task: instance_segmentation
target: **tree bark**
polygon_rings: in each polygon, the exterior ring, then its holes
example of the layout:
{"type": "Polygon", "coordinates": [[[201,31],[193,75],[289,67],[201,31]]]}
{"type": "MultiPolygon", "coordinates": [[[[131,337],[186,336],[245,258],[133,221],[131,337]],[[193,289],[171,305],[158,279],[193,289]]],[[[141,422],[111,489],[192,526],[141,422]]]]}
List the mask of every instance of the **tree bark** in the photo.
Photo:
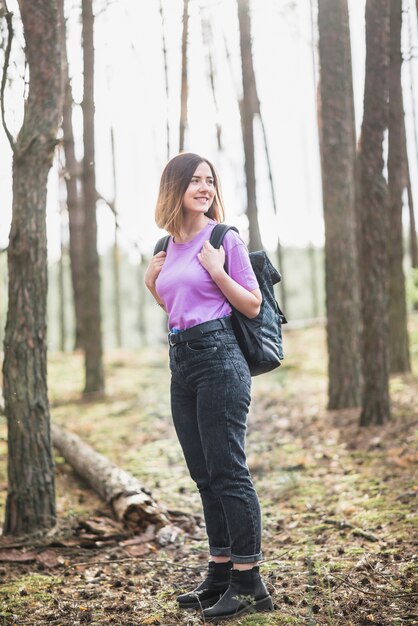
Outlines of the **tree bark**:
{"type": "Polygon", "coordinates": [[[72,467],[78,475],[84,479],[93,489],[111,508],[117,519],[126,525],[138,529],[144,529],[150,522],[158,527],[166,526],[170,524],[166,511],[153,499],[151,495],[135,477],[113,464],[105,457],[94,450],[76,435],[54,424],[52,426],[53,442],[58,451],[72,467]]]}
{"type": "Polygon", "coordinates": [[[241,119],[245,159],[245,167],[247,202],[247,214],[249,225],[249,250],[254,251],[263,249],[258,220],[258,214],[256,196],[255,161],[254,146],[254,116],[259,108],[252,57],[251,24],[249,0],[238,0],[238,15],[240,35],[240,45],[242,72],[243,96],[240,106],[241,119]]]}
{"type": "Polygon", "coordinates": [[[67,194],[67,207],[69,219],[69,248],[75,319],[75,332],[74,349],[82,348],[83,299],[85,276],[83,262],[84,214],[79,193],[77,187],[77,183],[80,179],[79,175],[81,167],[76,158],[72,121],[72,112],[73,102],[71,85],[68,70],[68,64],[65,43],[64,46],[64,69],[65,91],[62,126],[63,130],[63,143],[65,158],[65,179],[67,194]]]}
{"type": "Polygon", "coordinates": [[[57,142],[56,137],[62,109],[62,81],[60,7],[52,0],[19,0],[30,79],[23,124],[14,147],[13,168],[13,209],[8,252],[9,282],[7,319],[4,346],[5,353],[3,367],[5,409],[8,425],[8,490],[4,528],[4,534],[21,534],[52,527],[56,520],[54,474],[54,466],[50,433],[50,419],[47,389],[47,330],[46,326],[47,276],[46,205],[47,180],[57,142]]]}
{"type": "Polygon", "coordinates": [[[404,144],[403,139],[404,113],[401,80],[401,68],[402,62],[401,47],[402,0],[390,0],[390,66],[389,89],[389,141],[388,164],[389,204],[388,256],[389,272],[389,346],[390,372],[405,372],[410,371],[409,345],[407,321],[405,278],[403,268],[403,235],[402,224],[403,190],[405,185],[404,166],[404,144]]]}
{"type": "Polygon", "coordinates": [[[66,247],[63,240],[63,226],[62,207],[60,207],[60,257],[58,263],[58,276],[57,285],[59,296],[59,313],[58,317],[59,333],[59,344],[61,352],[65,352],[66,338],[67,331],[66,324],[66,317],[65,310],[66,312],[65,283],[65,269],[66,247]]]}
{"type": "Polygon", "coordinates": [[[85,353],[85,393],[104,391],[104,377],[102,357],[101,313],[100,300],[100,278],[99,257],[97,247],[96,192],[95,169],[94,110],[94,47],[93,38],[94,20],[92,6],[92,0],[82,0],[83,71],[84,80],[83,109],[84,132],[83,130],[84,146],[83,173],[84,213],[84,267],[86,279],[83,297],[83,346],[85,353]]]}
{"type": "Polygon", "coordinates": [[[390,8],[389,0],[366,0],[366,67],[364,101],[364,109],[359,156],[361,201],[359,206],[361,218],[361,282],[363,326],[364,330],[362,343],[363,355],[364,389],[360,425],[381,424],[390,418],[388,344],[389,333],[388,320],[388,264],[387,251],[388,223],[388,199],[387,186],[384,176],[383,142],[389,119],[389,74],[390,8]]]}
{"type": "Polygon", "coordinates": [[[322,181],[324,202],[326,294],[329,391],[328,409],[336,409],[359,406],[361,394],[360,309],[360,290],[359,286],[355,212],[355,129],[350,41],[347,0],[319,0],[319,48],[321,68],[320,94],[321,100],[321,133],[322,181]]]}
{"type": "Polygon", "coordinates": [[[188,89],[187,75],[188,71],[187,54],[188,24],[188,0],[183,0],[183,21],[182,44],[182,61],[181,84],[181,109],[180,116],[179,139],[179,152],[183,152],[184,148],[185,130],[187,126],[187,111],[188,89]]]}
{"type": "MultiPolygon", "coordinates": [[[[147,299],[146,289],[144,281],[144,277],[147,265],[147,260],[142,254],[137,267],[137,277],[139,293],[139,300],[137,312],[138,313],[137,326],[141,341],[141,346],[146,346],[148,343],[147,327],[146,312],[146,297],[147,299]]],[[[164,337],[167,333],[167,324],[165,319],[164,322],[164,337]]]]}
{"type": "Polygon", "coordinates": [[[216,75],[213,51],[213,35],[210,17],[202,15],[202,32],[203,42],[206,46],[207,50],[208,70],[208,75],[216,116],[216,127],[217,147],[220,153],[223,149],[222,142],[222,128],[218,101],[217,97],[215,84],[216,80],[215,73],[216,75]]]}
{"type": "Polygon", "coordinates": [[[112,168],[114,186],[113,211],[115,225],[114,242],[112,253],[112,263],[114,287],[113,299],[114,317],[114,326],[116,345],[117,349],[122,347],[122,322],[121,299],[120,272],[120,253],[118,236],[119,232],[119,228],[117,206],[117,189],[116,166],[115,144],[113,127],[112,125],[110,130],[111,138],[112,168]]]}
{"type": "Polygon", "coordinates": [[[159,0],[159,10],[161,19],[162,37],[162,44],[164,63],[164,77],[165,81],[166,103],[166,157],[168,162],[170,156],[170,142],[169,111],[169,89],[168,72],[167,53],[167,49],[165,36],[164,19],[164,15],[162,1],[163,0],[159,0]]]}

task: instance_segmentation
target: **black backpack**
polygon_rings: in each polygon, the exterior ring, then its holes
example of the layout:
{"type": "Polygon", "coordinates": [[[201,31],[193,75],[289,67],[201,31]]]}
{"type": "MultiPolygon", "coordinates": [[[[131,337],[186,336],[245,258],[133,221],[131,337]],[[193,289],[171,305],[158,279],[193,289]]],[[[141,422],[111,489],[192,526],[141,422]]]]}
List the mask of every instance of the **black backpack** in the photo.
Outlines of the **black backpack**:
{"type": "MultiPolygon", "coordinates": [[[[275,299],[273,285],[281,281],[281,275],[274,267],[264,251],[258,251],[249,253],[250,260],[262,295],[262,302],[259,314],[254,318],[248,318],[233,307],[232,324],[237,340],[247,362],[252,376],[263,374],[280,366],[284,357],[281,326],[287,322],[275,299]]],[[[226,234],[230,230],[238,231],[235,227],[224,224],[217,224],[211,233],[210,242],[215,249],[220,247],[226,234]]],[[[167,249],[170,236],[166,236],[157,241],[154,251],[154,255],[167,249]]]]}

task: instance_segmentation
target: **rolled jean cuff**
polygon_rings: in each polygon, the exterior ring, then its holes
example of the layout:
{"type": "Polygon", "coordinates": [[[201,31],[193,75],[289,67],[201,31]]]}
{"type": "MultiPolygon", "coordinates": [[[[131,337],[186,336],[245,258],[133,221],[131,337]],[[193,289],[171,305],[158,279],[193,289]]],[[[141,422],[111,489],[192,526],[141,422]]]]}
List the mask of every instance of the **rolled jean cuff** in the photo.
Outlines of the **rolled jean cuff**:
{"type": "Polygon", "coordinates": [[[231,548],[229,547],[213,547],[211,545],[209,551],[211,556],[226,556],[230,557],[231,555],[231,548]]]}
{"type": "Polygon", "coordinates": [[[259,554],[249,555],[243,555],[245,556],[231,554],[231,561],[234,563],[243,564],[257,562],[261,560],[262,560],[262,552],[257,553],[259,554]]]}

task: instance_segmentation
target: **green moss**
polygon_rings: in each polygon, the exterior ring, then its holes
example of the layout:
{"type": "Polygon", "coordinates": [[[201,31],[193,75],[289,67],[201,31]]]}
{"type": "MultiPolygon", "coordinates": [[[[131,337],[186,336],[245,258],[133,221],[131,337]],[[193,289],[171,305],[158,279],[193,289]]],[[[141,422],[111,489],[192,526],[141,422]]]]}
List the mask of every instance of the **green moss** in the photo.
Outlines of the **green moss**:
{"type": "Polygon", "coordinates": [[[20,576],[13,581],[0,587],[0,615],[14,614],[24,608],[39,603],[44,605],[53,603],[52,597],[49,591],[53,585],[61,580],[57,578],[33,573],[20,576]]]}

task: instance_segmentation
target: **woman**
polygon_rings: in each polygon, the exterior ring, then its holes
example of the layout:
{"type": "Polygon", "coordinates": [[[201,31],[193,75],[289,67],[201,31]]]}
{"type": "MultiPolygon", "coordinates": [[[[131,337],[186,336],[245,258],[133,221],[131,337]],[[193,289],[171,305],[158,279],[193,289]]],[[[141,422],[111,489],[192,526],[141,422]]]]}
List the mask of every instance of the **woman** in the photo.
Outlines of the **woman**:
{"type": "Polygon", "coordinates": [[[246,462],[245,449],[246,420],[251,397],[251,378],[247,364],[237,343],[230,323],[231,305],[250,318],[260,313],[261,296],[245,244],[236,232],[228,231],[220,249],[213,248],[208,240],[215,225],[224,219],[224,210],[219,183],[213,166],[208,160],[192,153],[181,153],[169,161],[162,174],[156,209],[156,223],[171,235],[166,252],[160,252],[152,258],[145,275],[145,283],[158,303],[168,313],[171,380],[171,406],[174,425],[191,476],[200,491],[209,543],[210,560],[206,579],[195,589],[176,598],[181,608],[202,607],[205,619],[218,619],[253,611],[273,610],[273,603],[259,575],[258,562],[261,558],[261,515],[259,503],[246,462]]]}

